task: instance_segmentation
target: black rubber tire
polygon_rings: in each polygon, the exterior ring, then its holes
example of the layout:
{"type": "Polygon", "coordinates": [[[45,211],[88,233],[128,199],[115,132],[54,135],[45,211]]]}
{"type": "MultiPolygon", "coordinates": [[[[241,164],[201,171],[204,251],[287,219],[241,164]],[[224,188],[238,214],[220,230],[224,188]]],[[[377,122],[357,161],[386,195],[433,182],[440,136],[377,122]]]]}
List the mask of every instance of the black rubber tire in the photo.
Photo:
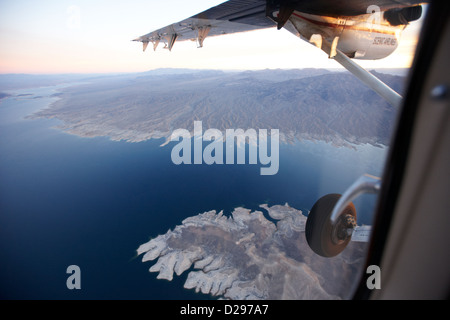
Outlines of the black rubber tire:
{"type": "MultiPolygon", "coordinates": [[[[320,198],[313,206],[308,216],[305,228],[306,239],[311,249],[317,254],[324,257],[334,257],[344,250],[350,240],[350,237],[342,243],[337,244],[332,241],[332,232],[333,226],[331,225],[330,218],[333,208],[341,196],[340,194],[329,194],[320,198]]],[[[356,218],[356,210],[352,202],[350,203],[343,212],[342,215],[350,214],[356,218]]]]}

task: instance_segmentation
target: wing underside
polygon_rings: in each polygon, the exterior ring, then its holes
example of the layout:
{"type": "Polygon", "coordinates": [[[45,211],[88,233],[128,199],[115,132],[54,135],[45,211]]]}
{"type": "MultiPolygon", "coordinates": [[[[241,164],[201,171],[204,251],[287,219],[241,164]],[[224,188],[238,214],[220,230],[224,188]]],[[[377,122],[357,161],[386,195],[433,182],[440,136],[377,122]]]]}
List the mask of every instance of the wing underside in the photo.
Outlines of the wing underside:
{"type": "Polygon", "coordinates": [[[152,42],[155,49],[160,41],[165,42],[167,48],[171,50],[175,41],[192,40],[198,42],[198,46],[201,47],[206,36],[214,36],[255,30],[273,27],[276,25],[273,21],[267,18],[265,14],[266,6],[265,0],[249,0],[245,1],[237,0],[231,0],[193,16],[184,20],[146,34],[134,40],[144,42],[144,51],[148,42],[152,42]]]}
{"type": "Polygon", "coordinates": [[[281,22],[274,18],[273,12],[278,12],[282,20],[283,14],[288,16],[294,10],[305,13],[335,17],[340,16],[353,16],[367,13],[367,7],[375,5],[382,11],[394,10],[415,5],[424,1],[406,0],[389,1],[377,0],[333,0],[317,0],[313,1],[297,0],[230,0],[177,23],[172,24],[139,37],[133,40],[143,42],[145,51],[149,42],[153,42],[154,50],[161,40],[170,51],[175,41],[192,40],[197,42],[200,48],[203,44],[203,40],[208,36],[215,36],[275,27],[281,27],[281,22]]]}

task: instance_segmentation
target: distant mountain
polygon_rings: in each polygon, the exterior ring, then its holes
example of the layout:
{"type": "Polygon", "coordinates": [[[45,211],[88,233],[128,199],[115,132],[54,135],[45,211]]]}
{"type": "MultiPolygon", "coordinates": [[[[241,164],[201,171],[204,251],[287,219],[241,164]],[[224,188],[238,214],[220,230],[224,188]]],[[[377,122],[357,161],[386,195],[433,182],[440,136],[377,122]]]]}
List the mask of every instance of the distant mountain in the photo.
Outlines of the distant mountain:
{"type": "Polygon", "coordinates": [[[0,92],[0,99],[5,98],[9,96],[11,95],[6,93],[0,92]]]}
{"type": "Polygon", "coordinates": [[[0,91],[13,90],[27,88],[40,87],[47,86],[51,86],[63,83],[67,83],[77,81],[81,78],[86,78],[86,75],[41,75],[19,74],[0,74],[0,91]]]}
{"type": "MultiPolygon", "coordinates": [[[[235,72],[209,71],[174,72],[158,71],[123,76],[91,78],[90,83],[63,89],[61,98],[49,108],[38,112],[35,117],[56,117],[64,122],[62,129],[81,136],[108,136],[114,140],[141,141],[152,138],[169,136],[173,130],[180,128],[193,130],[193,120],[203,120],[203,129],[216,128],[220,130],[241,128],[268,129],[279,129],[286,142],[295,139],[314,139],[331,141],[339,145],[351,143],[367,143],[388,145],[395,121],[396,110],[370,89],[348,72],[333,72],[321,69],[299,70],[270,70],[235,72]]],[[[405,78],[400,76],[373,72],[398,92],[402,92],[405,78]]]]}

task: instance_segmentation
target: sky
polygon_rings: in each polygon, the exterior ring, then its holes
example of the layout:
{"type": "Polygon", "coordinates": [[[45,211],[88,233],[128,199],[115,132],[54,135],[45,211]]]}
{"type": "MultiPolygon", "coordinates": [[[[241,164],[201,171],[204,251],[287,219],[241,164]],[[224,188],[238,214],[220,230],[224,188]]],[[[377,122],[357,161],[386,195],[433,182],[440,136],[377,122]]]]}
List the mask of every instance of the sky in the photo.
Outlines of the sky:
{"type": "MultiPolygon", "coordinates": [[[[178,0],[40,0],[0,0],[0,73],[29,73],[33,74],[135,72],[141,72],[159,68],[231,69],[236,70],[291,68],[340,68],[336,61],[331,60],[321,51],[284,30],[271,29],[207,38],[203,48],[198,49],[193,41],[177,42],[171,52],[162,49],[162,43],[155,53],[150,45],[146,52],[142,52],[142,44],[131,40],[152,31],[192,16],[224,1],[225,0],[198,0],[192,1],[178,0]]],[[[420,23],[414,23],[404,31],[399,48],[389,57],[376,61],[360,61],[361,66],[368,68],[394,68],[409,67],[417,40],[420,23]]]]}

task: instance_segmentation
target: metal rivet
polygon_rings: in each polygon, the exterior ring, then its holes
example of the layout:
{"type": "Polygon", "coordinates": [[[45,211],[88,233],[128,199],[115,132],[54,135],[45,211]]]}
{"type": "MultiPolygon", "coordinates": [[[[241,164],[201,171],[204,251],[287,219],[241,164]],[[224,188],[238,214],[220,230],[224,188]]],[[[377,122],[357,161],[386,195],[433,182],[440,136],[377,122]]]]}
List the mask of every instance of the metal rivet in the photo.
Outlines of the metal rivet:
{"type": "Polygon", "coordinates": [[[441,84],[434,87],[431,91],[431,96],[433,99],[442,100],[448,97],[448,86],[446,85],[441,84]]]}

